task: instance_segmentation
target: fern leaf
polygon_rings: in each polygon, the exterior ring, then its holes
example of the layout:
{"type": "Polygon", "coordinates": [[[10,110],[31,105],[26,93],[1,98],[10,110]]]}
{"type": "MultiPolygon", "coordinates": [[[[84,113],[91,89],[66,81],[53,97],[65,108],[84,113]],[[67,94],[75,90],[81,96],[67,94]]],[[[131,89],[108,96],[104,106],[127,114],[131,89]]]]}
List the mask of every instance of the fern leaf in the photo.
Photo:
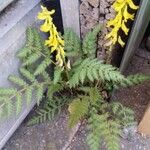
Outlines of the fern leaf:
{"type": "Polygon", "coordinates": [[[42,51],[42,50],[44,43],[42,43],[42,39],[37,29],[33,28],[34,41],[34,45],[38,51],[42,51]]]}
{"type": "Polygon", "coordinates": [[[20,94],[19,93],[16,97],[16,113],[17,115],[21,112],[22,108],[22,95],[20,94]]]}
{"type": "Polygon", "coordinates": [[[133,124],[134,120],[135,120],[134,115],[133,109],[132,111],[131,109],[124,106],[120,103],[118,102],[113,102],[110,107],[112,108],[112,113],[113,111],[114,116],[116,116],[116,117],[122,126],[128,126],[132,124],[133,124]]]}
{"type": "Polygon", "coordinates": [[[17,54],[17,57],[21,59],[25,58],[26,56],[27,58],[27,55],[32,53],[32,49],[28,47],[24,47],[21,49],[20,50],[17,54]]]}
{"type": "Polygon", "coordinates": [[[71,128],[75,126],[79,121],[81,119],[87,114],[89,105],[88,101],[85,99],[79,100],[81,99],[75,99],[69,106],[70,117],[69,120],[69,127],[71,128]]]}
{"type": "Polygon", "coordinates": [[[25,93],[26,96],[27,106],[31,105],[30,104],[32,99],[32,95],[33,87],[29,86],[31,87],[28,87],[25,93]]]}
{"type": "Polygon", "coordinates": [[[26,86],[27,84],[24,80],[16,76],[10,75],[8,78],[8,80],[15,84],[19,86],[26,86]]]}
{"type": "Polygon", "coordinates": [[[31,82],[34,82],[36,80],[34,75],[30,73],[27,69],[23,68],[20,68],[20,72],[25,78],[31,82]]]}
{"type": "Polygon", "coordinates": [[[82,49],[83,49],[84,54],[88,54],[89,57],[95,57],[96,51],[97,46],[96,48],[96,46],[97,36],[101,29],[101,26],[99,25],[97,25],[93,30],[87,33],[83,41],[82,49]]]}
{"type": "Polygon", "coordinates": [[[35,53],[31,55],[30,55],[27,60],[23,63],[23,66],[27,66],[32,64],[36,62],[41,56],[41,54],[39,53],[35,53]]]}
{"type": "Polygon", "coordinates": [[[92,105],[92,106],[96,106],[97,102],[100,101],[98,102],[103,102],[103,99],[101,95],[100,96],[100,92],[98,88],[94,87],[90,89],[89,94],[90,101],[92,105]]]}
{"type": "Polygon", "coordinates": [[[62,68],[58,67],[55,67],[54,76],[53,83],[56,84],[59,82],[61,76],[62,70],[63,72],[62,68]]]}
{"type": "Polygon", "coordinates": [[[81,52],[81,43],[79,37],[75,34],[77,33],[73,32],[70,28],[66,28],[68,29],[65,29],[64,34],[63,38],[64,37],[65,44],[65,48],[64,48],[66,51],[66,55],[69,56],[77,56],[81,53],[78,52],[81,52]]]}
{"type": "Polygon", "coordinates": [[[26,56],[32,53],[32,48],[34,45],[34,37],[33,28],[29,27],[28,29],[27,27],[26,34],[26,43],[25,47],[24,47],[18,52],[17,56],[18,58],[22,58],[22,59],[26,57],[28,57],[26,56]]]}
{"type": "Polygon", "coordinates": [[[26,31],[27,38],[26,39],[26,44],[30,46],[33,44],[34,40],[34,33],[33,32],[34,28],[30,27],[28,27],[26,31]]]}
{"type": "Polygon", "coordinates": [[[37,86],[37,91],[36,98],[38,107],[40,103],[40,102],[42,99],[44,91],[44,88],[42,84],[41,84],[37,86]]]}
{"type": "Polygon", "coordinates": [[[52,120],[55,116],[57,114],[60,112],[62,107],[67,104],[68,99],[64,98],[66,97],[62,98],[56,98],[56,97],[53,99],[49,99],[48,97],[46,105],[45,104],[44,108],[39,109],[37,112],[37,116],[33,117],[28,123],[28,125],[33,125],[38,123],[42,123],[46,121],[47,120],[52,120]]]}
{"type": "Polygon", "coordinates": [[[48,87],[48,91],[47,95],[49,99],[52,99],[54,93],[57,92],[58,92],[63,89],[63,86],[60,84],[52,84],[48,87]]]}
{"type": "Polygon", "coordinates": [[[2,96],[6,96],[15,94],[17,91],[15,88],[0,88],[0,95],[2,96]]]}
{"type": "Polygon", "coordinates": [[[150,76],[147,76],[138,74],[136,75],[131,75],[127,77],[127,81],[128,79],[129,86],[134,85],[140,84],[144,82],[145,81],[150,81],[150,76]]]}
{"type": "Polygon", "coordinates": [[[89,119],[88,120],[88,128],[89,132],[87,138],[87,142],[89,146],[90,150],[99,150],[101,139],[102,138],[101,134],[101,130],[100,126],[101,122],[99,119],[99,115],[98,115],[96,110],[93,108],[91,110],[91,115],[89,119]]]}
{"type": "Polygon", "coordinates": [[[11,102],[9,99],[10,98],[6,99],[5,98],[5,102],[4,100],[5,104],[4,107],[5,105],[4,112],[6,110],[7,117],[8,115],[9,117],[12,113],[14,107],[13,106],[12,100],[11,102]]]}
{"type": "Polygon", "coordinates": [[[86,70],[84,69],[82,69],[79,76],[81,77],[79,77],[82,84],[84,83],[86,76],[86,70]]]}
{"type": "Polygon", "coordinates": [[[86,78],[88,78],[92,83],[95,80],[107,81],[111,81],[115,83],[117,83],[126,82],[126,78],[118,71],[118,69],[110,65],[104,64],[103,64],[97,59],[90,59],[88,58],[84,60],[77,66],[76,67],[73,72],[75,72],[74,73],[71,78],[69,82],[70,86],[71,87],[75,87],[73,86],[79,85],[79,84],[81,80],[82,84],[84,83],[86,78]]]}
{"type": "Polygon", "coordinates": [[[43,73],[43,71],[45,71],[47,67],[51,64],[51,59],[50,58],[46,58],[37,68],[34,74],[34,75],[38,75],[43,73]]]}
{"type": "Polygon", "coordinates": [[[50,75],[45,71],[43,71],[41,75],[42,75],[43,79],[50,82],[51,80],[50,75]]]}

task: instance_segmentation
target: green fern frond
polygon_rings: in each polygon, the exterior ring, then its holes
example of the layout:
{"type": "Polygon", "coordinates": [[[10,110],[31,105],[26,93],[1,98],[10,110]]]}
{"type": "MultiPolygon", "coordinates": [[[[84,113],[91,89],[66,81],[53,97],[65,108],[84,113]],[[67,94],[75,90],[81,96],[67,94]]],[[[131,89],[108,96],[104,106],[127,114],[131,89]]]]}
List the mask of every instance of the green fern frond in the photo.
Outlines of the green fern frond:
{"type": "Polygon", "coordinates": [[[29,27],[28,29],[27,27],[26,34],[26,42],[25,47],[24,47],[17,53],[17,57],[22,59],[27,57],[28,55],[32,53],[33,49],[32,49],[34,46],[34,41],[35,43],[34,36],[33,28],[29,27]]]}
{"type": "Polygon", "coordinates": [[[0,88],[0,96],[9,96],[15,94],[17,91],[17,89],[13,88],[0,88]]]}
{"type": "Polygon", "coordinates": [[[103,99],[100,92],[98,88],[94,87],[90,89],[92,90],[89,91],[89,94],[90,102],[92,106],[96,106],[97,104],[97,102],[103,102],[103,99]]]}
{"type": "Polygon", "coordinates": [[[99,146],[101,141],[104,139],[105,142],[106,140],[106,146],[108,150],[119,150],[119,136],[121,132],[120,129],[120,125],[117,121],[111,120],[108,118],[110,117],[108,113],[100,114],[99,115],[95,109],[94,110],[96,111],[91,111],[91,115],[88,121],[88,125],[89,133],[87,140],[89,146],[91,150],[99,150],[99,146]]]}
{"type": "Polygon", "coordinates": [[[128,87],[140,84],[144,82],[145,81],[150,81],[150,76],[146,75],[148,76],[137,74],[135,75],[130,75],[127,77],[126,78],[126,79],[121,81],[117,83],[112,82],[114,83],[112,83],[112,87],[116,88],[117,89],[120,87],[128,87]]]}
{"type": "Polygon", "coordinates": [[[127,77],[127,78],[129,85],[130,86],[140,84],[144,82],[145,81],[150,81],[150,76],[146,75],[148,76],[137,74],[135,75],[131,75],[127,77]]]}
{"type": "Polygon", "coordinates": [[[50,75],[46,72],[48,71],[43,71],[41,74],[43,79],[47,81],[47,82],[51,82],[51,80],[50,75]]]}
{"type": "Polygon", "coordinates": [[[122,126],[128,126],[132,124],[133,124],[134,120],[135,122],[134,111],[129,108],[122,105],[121,103],[117,102],[113,102],[110,107],[111,107],[113,113],[113,117],[114,115],[118,120],[122,126]]]}
{"type": "Polygon", "coordinates": [[[75,126],[80,120],[81,119],[88,113],[89,103],[87,99],[83,97],[82,99],[77,99],[73,100],[71,104],[69,106],[70,117],[69,118],[69,127],[71,128],[75,126]]]}
{"type": "Polygon", "coordinates": [[[43,105],[45,106],[37,111],[37,116],[34,116],[28,123],[28,125],[32,125],[42,123],[46,121],[47,120],[52,120],[55,116],[56,115],[60,112],[63,106],[67,104],[68,98],[64,97],[54,97],[53,99],[49,99],[48,97],[46,105],[43,105]]]}
{"type": "Polygon", "coordinates": [[[23,64],[23,66],[28,66],[34,63],[39,60],[40,57],[42,56],[41,53],[35,53],[31,55],[30,55],[23,64]]]}
{"type": "Polygon", "coordinates": [[[57,66],[56,68],[55,66],[54,75],[53,83],[56,84],[58,83],[61,77],[61,76],[63,69],[61,67],[57,66]]]}
{"type": "Polygon", "coordinates": [[[53,95],[56,91],[57,92],[61,91],[64,87],[60,84],[56,83],[58,84],[53,84],[51,83],[48,87],[47,97],[50,99],[54,98],[53,97],[53,95]]]}
{"type": "Polygon", "coordinates": [[[120,125],[117,121],[113,120],[108,120],[109,119],[105,120],[101,120],[104,121],[103,123],[101,122],[103,124],[101,131],[105,141],[106,141],[106,146],[108,150],[120,150],[119,141],[119,137],[121,133],[121,130],[120,125]]]}
{"type": "Polygon", "coordinates": [[[101,29],[101,26],[99,25],[97,25],[92,31],[88,32],[83,40],[82,51],[83,49],[84,54],[86,54],[90,57],[94,57],[94,59],[96,55],[97,43],[96,45],[97,40],[97,36],[101,29]]]}
{"type": "Polygon", "coordinates": [[[24,80],[16,76],[12,75],[11,74],[8,78],[8,80],[15,84],[19,86],[26,86],[27,84],[24,80]]]}
{"type": "Polygon", "coordinates": [[[64,37],[63,35],[65,43],[65,48],[64,48],[66,51],[66,56],[71,57],[69,56],[74,56],[72,57],[80,55],[81,51],[81,45],[80,38],[76,35],[77,34],[70,29],[71,28],[66,28],[64,32],[64,37]]]}
{"type": "Polygon", "coordinates": [[[26,42],[27,47],[28,46],[32,46],[34,42],[34,36],[33,29],[35,28],[29,27],[28,27],[26,31],[26,37],[27,35],[26,42]]]}
{"type": "Polygon", "coordinates": [[[28,70],[24,68],[21,68],[19,69],[21,74],[28,80],[32,83],[32,82],[36,81],[35,76],[28,71],[28,70]]]}
{"type": "Polygon", "coordinates": [[[25,92],[26,99],[27,105],[28,106],[29,106],[32,100],[33,88],[31,85],[30,88],[29,86],[25,92]]]}
{"type": "Polygon", "coordinates": [[[22,108],[22,96],[23,95],[20,94],[16,95],[16,113],[17,115],[21,112],[22,108]]]}
{"type": "Polygon", "coordinates": [[[4,116],[10,116],[12,113],[14,108],[13,103],[13,102],[9,100],[10,99],[6,97],[5,101],[4,99],[4,104],[5,104],[3,108],[2,107],[3,111],[4,113],[5,111],[5,115],[3,112],[4,116]]]}
{"type": "Polygon", "coordinates": [[[89,133],[88,134],[87,138],[87,142],[89,146],[90,150],[99,150],[99,149],[101,142],[102,139],[101,134],[101,130],[100,126],[101,122],[99,118],[99,114],[98,116],[97,111],[95,108],[91,108],[91,114],[88,120],[88,125],[87,123],[89,133]]]}
{"type": "Polygon", "coordinates": [[[37,92],[36,97],[37,105],[39,105],[43,97],[44,90],[44,86],[42,84],[37,86],[36,87],[37,92]]]}
{"type": "Polygon", "coordinates": [[[80,84],[81,81],[82,85],[84,83],[86,78],[88,78],[92,83],[95,80],[108,81],[112,81],[118,83],[120,83],[127,80],[125,78],[118,70],[118,69],[110,65],[105,64],[101,63],[98,59],[92,59],[88,58],[84,60],[73,70],[74,72],[74,73],[71,78],[69,82],[70,86],[71,87],[75,87],[75,86],[80,84]]]}
{"type": "Polygon", "coordinates": [[[43,70],[44,72],[51,63],[51,59],[50,58],[46,58],[46,60],[45,58],[37,68],[34,74],[34,75],[38,75],[43,73],[43,70]]]}

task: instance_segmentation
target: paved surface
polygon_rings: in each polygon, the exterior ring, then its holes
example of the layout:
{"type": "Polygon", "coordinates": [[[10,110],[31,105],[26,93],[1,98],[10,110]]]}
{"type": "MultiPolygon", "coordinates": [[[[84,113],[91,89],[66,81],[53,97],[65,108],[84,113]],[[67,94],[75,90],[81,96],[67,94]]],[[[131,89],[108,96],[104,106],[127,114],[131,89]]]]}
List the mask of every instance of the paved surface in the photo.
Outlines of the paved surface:
{"type": "MultiPolygon", "coordinates": [[[[56,118],[53,122],[48,122],[41,124],[29,127],[27,126],[27,122],[28,118],[26,119],[20,127],[15,133],[12,137],[7,143],[3,149],[4,150],[60,150],[64,149],[62,148],[68,140],[69,135],[69,131],[67,127],[67,122],[68,118],[65,112],[62,113],[62,114],[57,117],[56,118]]],[[[150,140],[149,138],[145,138],[138,134],[137,135],[136,129],[136,125],[132,127],[127,129],[124,129],[123,132],[120,143],[121,147],[121,150],[150,150],[150,140]]],[[[130,64],[126,72],[128,73],[129,71],[133,73],[140,72],[142,72],[146,74],[150,74],[150,52],[139,50],[130,64]]],[[[83,126],[77,134],[68,150],[88,150],[86,143],[85,136],[86,138],[86,129],[85,131],[83,126]]],[[[115,97],[120,96],[124,93],[123,99],[128,100],[125,98],[129,98],[124,96],[130,95],[125,93],[126,92],[133,91],[129,94],[133,94],[130,98],[135,95],[134,91],[134,90],[138,88],[132,88],[125,91],[122,90],[117,93],[115,97]]],[[[145,85],[138,86],[139,91],[140,90],[144,88],[144,90],[147,94],[150,88],[150,84],[148,83],[143,84],[145,85]]],[[[34,111],[32,112],[31,112],[30,116],[34,115],[34,111]]],[[[143,98],[143,96],[147,97],[148,95],[144,94],[146,95],[141,95],[143,98]]],[[[102,148],[102,150],[105,150],[105,148],[102,148]]],[[[140,98],[140,94],[138,97],[140,98]]],[[[132,99],[127,99],[130,100],[132,99]]]]}

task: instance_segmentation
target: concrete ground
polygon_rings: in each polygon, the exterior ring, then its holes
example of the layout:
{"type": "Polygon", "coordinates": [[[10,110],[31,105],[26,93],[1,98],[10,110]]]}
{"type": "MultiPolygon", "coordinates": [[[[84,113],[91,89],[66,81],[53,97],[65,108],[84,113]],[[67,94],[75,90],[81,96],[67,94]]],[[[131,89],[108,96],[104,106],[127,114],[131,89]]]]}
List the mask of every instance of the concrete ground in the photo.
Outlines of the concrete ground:
{"type": "MultiPolygon", "coordinates": [[[[3,150],[63,150],[64,145],[66,144],[69,139],[69,131],[67,127],[67,123],[68,117],[65,111],[56,117],[54,121],[50,122],[47,122],[33,126],[28,127],[27,122],[28,118],[26,119],[6,144],[3,150]]],[[[145,138],[136,132],[137,125],[134,126],[123,130],[123,133],[121,138],[120,139],[120,144],[121,150],[150,150],[150,138],[145,138]]],[[[121,102],[125,103],[127,105],[129,105],[132,103],[126,103],[125,102],[134,100],[136,98],[140,100],[141,102],[144,98],[145,105],[142,105],[142,109],[138,106],[132,106],[135,111],[137,112],[139,107],[139,111],[143,110],[143,112],[139,112],[143,115],[144,111],[148,102],[148,98],[150,97],[149,93],[150,91],[150,83],[148,82],[147,82],[142,85],[133,88],[127,89],[126,90],[122,89],[117,92],[115,96],[118,100],[119,99],[121,98],[121,102]],[[126,93],[129,92],[129,94],[126,93]]],[[[150,52],[143,50],[138,50],[131,63],[126,71],[127,74],[129,72],[134,73],[141,73],[150,74],[150,52]]],[[[85,137],[86,137],[86,130],[82,127],[81,127],[78,133],[77,133],[68,150],[88,150],[85,137]]],[[[33,114],[34,116],[34,111],[29,114],[30,118],[33,114]]],[[[142,117],[138,115],[135,117],[140,118],[142,117]]],[[[104,146],[102,146],[102,150],[105,150],[104,146]]]]}

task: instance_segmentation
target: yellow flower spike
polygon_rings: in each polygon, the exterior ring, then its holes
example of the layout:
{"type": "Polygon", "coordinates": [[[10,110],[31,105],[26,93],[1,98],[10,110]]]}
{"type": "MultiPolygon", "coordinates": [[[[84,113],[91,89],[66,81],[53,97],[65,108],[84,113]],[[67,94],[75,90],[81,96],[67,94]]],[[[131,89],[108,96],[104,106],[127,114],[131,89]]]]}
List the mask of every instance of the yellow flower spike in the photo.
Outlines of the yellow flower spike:
{"type": "Polygon", "coordinates": [[[118,42],[123,48],[125,44],[125,41],[124,43],[119,35],[118,40],[118,42]]]}
{"type": "Polygon", "coordinates": [[[52,16],[55,12],[55,10],[49,11],[48,10],[46,7],[41,6],[42,10],[38,15],[38,19],[41,20],[45,20],[44,24],[42,25],[41,26],[41,31],[45,32],[49,32],[50,34],[49,38],[47,39],[49,40],[45,40],[45,45],[46,45],[51,48],[50,54],[51,53],[56,52],[56,59],[58,66],[63,66],[63,61],[65,57],[64,44],[64,40],[60,37],[56,27],[53,22],[53,20],[52,16]]]}
{"type": "Polygon", "coordinates": [[[133,2],[133,0],[116,0],[113,5],[114,6],[112,6],[117,13],[115,18],[110,20],[109,22],[108,20],[107,27],[113,27],[111,31],[107,34],[105,38],[111,40],[113,44],[116,44],[117,40],[119,44],[123,47],[125,45],[124,41],[122,41],[121,37],[117,34],[119,34],[119,29],[120,29],[126,34],[124,35],[128,35],[129,29],[129,27],[128,29],[125,23],[130,19],[131,20],[135,19],[134,18],[134,14],[130,14],[128,11],[128,7],[129,7],[134,10],[138,9],[138,5],[137,7],[133,2]]]}
{"type": "Polygon", "coordinates": [[[121,27],[125,34],[128,35],[129,29],[130,28],[127,28],[126,24],[125,26],[125,21],[122,21],[122,26],[121,27]]]}
{"type": "Polygon", "coordinates": [[[139,7],[140,6],[136,6],[133,2],[132,0],[127,0],[127,2],[131,9],[137,10],[139,7]]]}

